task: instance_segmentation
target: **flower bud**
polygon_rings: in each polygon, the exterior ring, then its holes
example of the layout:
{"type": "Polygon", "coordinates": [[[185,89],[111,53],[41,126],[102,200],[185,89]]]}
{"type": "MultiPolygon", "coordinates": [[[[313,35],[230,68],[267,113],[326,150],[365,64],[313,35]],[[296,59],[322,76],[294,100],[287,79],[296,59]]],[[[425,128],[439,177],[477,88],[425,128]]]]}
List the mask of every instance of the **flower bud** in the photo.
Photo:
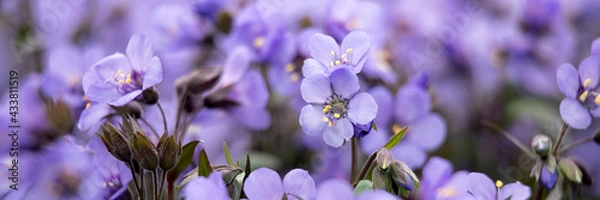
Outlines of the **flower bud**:
{"type": "Polygon", "coordinates": [[[140,164],[143,169],[154,171],[158,166],[159,162],[158,154],[152,143],[145,134],[139,132],[135,132],[132,143],[133,143],[133,147],[135,155],[134,157],[140,164]]]}
{"type": "Polygon", "coordinates": [[[362,125],[364,124],[353,124],[354,130],[354,137],[359,138],[361,138],[367,135],[371,130],[373,125],[373,121],[370,121],[372,122],[362,125]]]}
{"type": "Polygon", "coordinates": [[[386,148],[382,148],[377,152],[376,159],[377,165],[380,169],[385,170],[387,170],[390,165],[394,162],[394,158],[392,153],[387,149],[386,148]]]}
{"type": "Polygon", "coordinates": [[[414,188],[415,183],[419,183],[419,180],[412,170],[404,163],[398,160],[396,160],[391,166],[391,172],[392,178],[396,184],[397,184],[401,187],[411,192],[414,188]]]}
{"type": "Polygon", "coordinates": [[[124,135],[124,136],[130,140],[131,140],[132,137],[134,133],[139,132],[144,133],[144,130],[139,123],[133,116],[129,115],[122,115],[122,120],[121,131],[124,135]]]}
{"type": "Polygon", "coordinates": [[[177,163],[179,157],[181,153],[181,146],[175,141],[174,136],[175,135],[166,136],[166,134],[163,134],[157,146],[157,149],[159,157],[159,166],[163,171],[167,171],[174,167],[177,163]]]}
{"type": "Polygon", "coordinates": [[[142,107],[138,102],[133,101],[121,107],[111,106],[111,107],[117,111],[117,113],[121,114],[122,115],[129,115],[135,117],[136,119],[141,117],[143,108],[142,107]]]}
{"type": "Polygon", "coordinates": [[[46,113],[47,117],[51,123],[55,127],[59,130],[67,132],[70,132],[73,126],[74,126],[74,122],[72,118],[71,110],[70,110],[68,105],[63,101],[61,100],[56,101],[58,102],[53,103],[51,102],[47,109],[46,113]]]}
{"type": "Polygon", "coordinates": [[[572,158],[562,158],[558,163],[558,167],[562,173],[567,179],[576,183],[582,183],[582,179],[583,175],[581,170],[580,170],[578,165],[576,164],[572,158]]]}
{"type": "Polygon", "coordinates": [[[593,139],[596,144],[600,145],[600,130],[599,130],[593,135],[593,139]]]}
{"type": "Polygon", "coordinates": [[[102,124],[100,129],[98,133],[99,136],[109,152],[116,158],[124,162],[129,162],[132,156],[132,152],[130,146],[130,142],[126,138],[121,131],[117,129],[110,123],[106,124],[102,124]]]}
{"type": "Polygon", "coordinates": [[[244,172],[242,169],[227,165],[220,165],[214,168],[215,171],[219,171],[222,175],[223,181],[227,184],[232,184],[236,177],[244,172]]]}
{"type": "Polygon", "coordinates": [[[389,192],[391,192],[392,184],[390,177],[382,170],[378,168],[375,168],[372,173],[373,190],[374,189],[380,189],[385,190],[389,192]]]}
{"type": "Polygon", "coordinates": [[[207,67],[203,68],[197,69],[190,75],[192,75],[187,82],[187,88],[190,93],[197,94],[201,93],[210,89],[214,87],[218,81],[220,77],[221,73],[221,68],[213,67],[207,67]]]}
{"type": "Polygon", "coordinates": [[[152,86],[152,87],[146,89],[142,92],[143,102],[146,104],[150,105],[155,104],[158,102],[159,98],[159,93],[156,87],[152,86]]]}
{"type": "Polygon", "coordinates": [[[548,167],[544,165],[541,165],[540,172],[539,180],[542,184],[545,187],[549,190],[553,189],[556,184],[558,178],[558,174],[556,170],[551,170],[554,171],[548,170],[548,167]]]}
{"type": "Polygon", "coordinates": [[[541,156],[546,156],[552,147],[552,144],[550,138],[545,135],[537,135],[533,138],[531,146],[535,153],[541,156]]]}

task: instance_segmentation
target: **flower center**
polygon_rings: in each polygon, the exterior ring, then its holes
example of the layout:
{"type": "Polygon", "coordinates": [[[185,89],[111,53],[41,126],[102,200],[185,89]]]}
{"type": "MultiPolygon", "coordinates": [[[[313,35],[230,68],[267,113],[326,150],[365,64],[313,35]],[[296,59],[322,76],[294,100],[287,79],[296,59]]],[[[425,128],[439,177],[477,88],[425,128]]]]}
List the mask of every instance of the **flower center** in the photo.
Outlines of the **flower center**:
{"type": "Polygon", "coordinates": [[[579,96],[579,101],[590,107],[600,106],[600,94],[596,92],[590,88],[588,88],[591,82],[591,79],[586,79],[583,84],[583,91],[579,96]]]}
{"type": "Polygon", "coordinates": [[[336,52],[332,50],[331,52],[332,58],[333,61],[329,62],[331,67],[341,65],[351,65],[350,60],[351,62],[353,53],[352,55],[353,50],[352,48],[348,48],[345,53],[339,56],[334,53],[336,52]]]}
{"type": "MultiPolygon", "coordinates": [[[[140,83],[142,82],[141,77],[140,75],[139,75],[135,72],[128,74],[124,74],[122,69],[119,69],[116,74],[113,78],[113,81],[116,82],[117,86],[116,85],[117,89],[118,92],[123,94],[128,93],[134,90],[140,89],[141,87],[140,83]]],[[[110,81],[110,78],[109,80],[106,81],[110,81]]]]}
{"type": "Polygon", "coordinates": [[[329,127],[335,126],[338,119],[346,117],[347,111],[347,104],[348,100],[347,99],[343,99],[337,96],[338,95],[334,95],[323,105],[323,109],[322,111],[324,115],[323,120],[323,121],[327,123],[329,127]]]}

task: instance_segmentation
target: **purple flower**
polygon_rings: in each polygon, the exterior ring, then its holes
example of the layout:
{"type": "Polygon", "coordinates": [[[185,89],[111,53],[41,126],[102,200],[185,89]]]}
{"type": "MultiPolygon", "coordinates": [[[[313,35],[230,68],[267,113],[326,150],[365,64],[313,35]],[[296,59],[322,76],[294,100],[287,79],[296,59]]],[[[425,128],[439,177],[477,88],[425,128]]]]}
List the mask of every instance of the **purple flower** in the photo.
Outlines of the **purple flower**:
{"type": "Polygon", "coordinates": [[[319,185],[316,198],[318,200],[333,200],[344,199],[350,200],[354,199],[359,200],[369,200],[373,199],[382,200],[394,200],[398,198],[393,195],[382,190],[370,190],[364,191],[355,197],[355,195],[352,186],[345,181],[338,179],[330,179],[325,181],[319,185]]]}
{"type": "Polygon", "coordinates": [[[548,169],[546,165],[544,165],[541,167],[540,176],[540,181],[544,187],[545,187],[550,190],[555,187],[558,177],[558,173],[556,169],[554,169],[554,173],[551,173],[548,169]]]}
{"type": "Polygon", "coordinates": [[[578,71],[570,64],[567,63],[560,66],[557,72],[557,82],[560,89],[565,96],[560,105],[560,113],[563,120],[570,126],[576,129],[586,129],[590,124],[592,120],[592,117],[600,117],[600,92],[598,87],[600,78],[600,55],[593,55],[583,60],[580,65],[578,71]]]}
{"type": "Polygon", "coordinates": [[[128,184],[132,179],[130,171],[125,164],[112,156],[108,151],[98,136],[94,136],[88,143],[86,147],[95,152],[92,159],[92,162],[97,170],[94,172],[98,174],[98,179],[95,179],[96,183],[101,189],[99,195],[106,199],[116,199],[122,195],[127,191],[128,184]]]}
{"type": "Polygon", "coordinates": [[[229,200],[230,198],[228,194],[227,188],[223,180],[220,172],[216,172],[211,173],[208,178],[206,177],[199,177],[189,182],[185,187],[182,192],[182,196],[183,196],[187,199],[206,199],[225,200],[229,200]]]}
{"type": "Polygon", "coordinates": [[[470,194],[467,193],[467,188],[465,184],[468,172],[464,171],[460,171],[453,173],[452,164],[445,159],[437,157],[433,157],[426,164],[423,169],[419,193],[419,199],[427,200],[442,199],[466,199],[470,198],[470,194]]]}
{"type": "Polygon", "coordinates": [[[468,173],[467,179],[467,183],[468,191],[475,199],[484,199],[489,200],[496,199],[500,200],[509,199],[514,200],[527,199],[531,196],[531,191],[529,187],[518,182],[505,185],[500,181],[498,181],[494,184],[491,179],[484,174],[476,172],[468,173]]]}
{"type": "Polygon", "coordinates": [[[312,177],[308,173],[307,171],[300,169],[295,169],[291,171],[284,177],[283,182],[278,174],[273,170],[266,168],[261,168],[251,172],[244,184],[244,190],[249,200],[280,200],[285,194],[290,199],[314,199],[316,195],[316,188],[312,177]]]}
{"type": "Polygon", "coordinates": [[[309,135],[315,135],[322,134],[325,143],[333,147],[338,147],[354,135],[353,124],[366,124],[371,122],[375,117],[377,113],[377,104],[370,94],[363,92],[358,92],[359,88],[358,77],[348,69],[342,68],[331,73],[330,78],[323,74],[316,74],[306,77],[301,84],[301,93],[302,97],[309,105],[304,106],[301,111],[299,121],[304,132],[309,135]]]}
{"type": "Polygon", "coordinates": [[[361,71],[369,55],[371,43],[369,35],[361,31],[352,31],[343,40],[340,47],[332,37],[322,34],[316,34],[310,37],[308,46],[312,59],[308,59],[304,61],[303,72],[304,76],[307,77],[314,74],[322,73],[329,74],[339,68],[347,68],[356,74],[361,71]]]}
{"type": "MultiPolygon", "coordinates": [[[[399,145],[392,149],[395,157],[404,162],[411,168],[421,167],[426,159],[426,152],[436,149],[444,142],[446,135],[446,124],[443,118],[438,114],[431,112],[432,105],[429,95],[425,89],[421,84],[413,83],[409,83],[398,90],[396,97],[394,113],[397,120],[402,124],[410,127],[404,140],[399,145]]],[[[394,133],[398,131],[399,125],[393,128],[394,133]]]]}
{"type": "Polygon", "coordinates": [[[130,40],[126,50],[126,55],[120,53],[116,53],[101,60],[85,73],[83,79],[83,87],[86,94],[91,101],[104,103],[108,103],[115,106],[122,106],[130,102],[135,99],[138,99],[142,91],[155,85],[162,81],[162,66],[158,57],[154,56],[151,41],[144,36],[139,34],[134,34],[130,40]]]}

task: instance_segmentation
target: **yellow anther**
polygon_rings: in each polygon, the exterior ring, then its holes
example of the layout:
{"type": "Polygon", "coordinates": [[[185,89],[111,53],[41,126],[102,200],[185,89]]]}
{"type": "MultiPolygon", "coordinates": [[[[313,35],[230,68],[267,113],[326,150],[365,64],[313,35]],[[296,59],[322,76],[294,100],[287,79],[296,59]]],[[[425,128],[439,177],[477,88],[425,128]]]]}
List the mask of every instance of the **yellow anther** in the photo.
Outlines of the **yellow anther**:
{"type": "Polygon", "coordinates": [[[396,134],[400,132],[402,128],[397,124],[394,124],[392,127],[393,134],[396,134]]]}
{"type": "Polygon", "coordinates": [[[330,120],[326,117],[324,116],[322,120],[324,121],[322,122],[329,122],[330,120]]]}
{"type": "Polygon", "coordinates": [[[295,65],[291,63],[287,64],[285,67],[285,69],[287,72],[291,72],[295,70],[295,65]]]}
{"type": "Polygon", "coordinates": [[[332,49],[331,54],[333,56],[335,56],[335,53],[332,49]]]}
{"type": "Polygon", "coordinates": [[[116,74],[121,75],[122,75],[122,69],[118,69],[118,73],[116,74]]]}
{"type": "Polygon", "coordinates": [[[328,112],[331,108],[330,104],[329,106],[328,104],[327,107],[326,105],[322,111],[324,113],[328,112]]]}
{"type": "Polygon", "coordinates": [[[331,121],[329,121],[328,124],[329,127],[332,127],[333,126],[333,122],[331,121]]]}
{"type": "Polygon", "coordinates": [[[91,102],[87,102],[85,106],[86,109],[90,107],[91,106],[91,102]]]}
{"type": "Polygon", "coordinates": [[[499,180],[497,180],[495,184],[497,188],[501,188],[503,185],[503,183],[499,180]]]}
{"type": "Polygon", "coordinates": [[[341,63],[341,61],[340,60],[336,60],[335,63],[335,65],[340,65],[341,63]]]}
{"type": "Polygon", "coordinates": [[[257,48],[259,48],[263,46],[265,41],[263,37],[258,37],[254,39],[253,42],[253,46],[257,48]]]}
{"type": "Polygon", "coordinates": [[[579,96],[579,100],[582,102],[584,102],[586,98],[587,98],[589,93],[588,92],[587,90],[585,91],[579,96]]]}
{"type": "Polygon", "coordinates": [[[594,102],[598,105],[600,105],[600,95],[597,95],[594,100],[594,102]]]}
{"type": "Polygon", "coordinates": [[[111,187],[115,186],[114,185],[114,183],[112,182],[108,182],[108,186],[111,187]]]}
{"type": "Polygon", "coordinates": [[[125,81],[128,85],[129,84],[131,83],[131,74],[127,75],[127,77],[125,81]]]}
{"type": "Polygon", "coordinates": [[[336,118],[340,118],[342,116],[338,113],[334,113],[334,117],[336,118]]]}
{"type": "Polygon", "coordinates": [[[353,49],[351,48],[349,48],[345,51],[348,53],[352,53],[353,49]]]}
{"type": "Polygon", "coordinates": [[[583,86],[587,88],[587,86],[588,88],[591,83],[591,78],[590,80],[589,78],[585,80],[583,86]]]}
{"type": "Polygon", "coordinates": [[[293,82],[297,82],[298,81],[300,77],[299,73],[292,73],[290,76],[290,80],[293,82]]]}
{"type": "Polygon", "coordinates": [[[455,196],[457,192],[456,189],[450,186],[442,188],[436,190],[436,192],[439,196],[444,197],[446,198],[455,196]]]}
{"type": "Polygon", "coordinates": [[[334,62],[332,62],[334,61],[330,62],[330,66],[334,66],[334,62]]]}
{"type": "Polygon", "coordinates": [[[102,185],[103,189],[104,188],[108,185],[107,184],[105,181],[102,185]]]}
{"type": "Polygon", "coordinates": [[[118,83],[120,85],[124,84],[125,81],[123,80],[119,80],[118,83]]]}

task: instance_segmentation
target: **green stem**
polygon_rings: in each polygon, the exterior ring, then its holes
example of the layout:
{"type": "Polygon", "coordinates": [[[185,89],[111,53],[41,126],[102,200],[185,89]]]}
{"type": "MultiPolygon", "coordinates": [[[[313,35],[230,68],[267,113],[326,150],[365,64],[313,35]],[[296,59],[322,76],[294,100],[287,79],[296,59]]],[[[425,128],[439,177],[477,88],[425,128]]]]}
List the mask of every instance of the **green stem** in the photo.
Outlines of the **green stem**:
{"type": "Polygon", "coordinates": [[[567,131],[569,127],[564,121],[560,131],[558,138],[554,146],[553,153],[554,156],[556,157],[560,148],[560,146],[564,137],[565,136],[567,131]]]}
{"type": "Polygon", "coordinates": [[[160,138],[160,135],[158,133],[150,124],[145,118],[141,117],[140,120],[146,124],[152,131],[157,138],[160,138]]]}
{"type": "Polygon", "coordinates": [[[141,199],[145,199],[146,190],[144,182],[144,168],[143,170],[140,166],[140,179],[141,195],[141,199]]]}
{"type": "Polygon", "coordinates": [[[165,177],[166,171],[162,171],[161,169],[161,172],[159,176],[160,178],[159,186],[158,190],[159,192],[158,191],[158,196],[161,200],[162,198],[164,182],[165,182],[165,177]]]}
{"type": "Polygon", "coordinates": [[[162,134],[166,134],[168,133],[168,129],[167,125],[166,116],[164,111],[160,103],[161,102],[157,102],[156,104],[159,109],[162,116],[164,129],[164,133],[162,134]]]}
{"type": "Polygon", "coordinates": [[[351,150],[351,177],[350,181],[355,180],[356,176],[358,157],[358,140],[356,137],[352,137],[351,142],[352,149],[351,150]]]}
{"type": "Polygon", "coordinates": [[[125,162],[126,166],[130,169],[132,175],[132,179],[134,183],[135,189],[136,187],[136,192],[138,196],[138,200],[141,196],[141,191],[140,187],[138,183],[138,177],[137,177],[132,164],[128,162],[125,162]]]}
{"type": "Polygon", "coordinates": [[[158,180],[157,171],[155,170],[153,171],[151,171],[153,187],[153,198],[151,199],[157,200],[155,199],[159,198],[158,193],[159,188],[158,187],[158,180]]]}
{"type": "Polygon", "coordinates": [[[568,151],[573,148],[580,145],[593,141],[595,140],[592,138],[588,138],[586,139],[580,140],[567,145],[559,150],[559,153],[562,153],[568,151]]]}
{"type": "Polygon", "coordinates": [[[357,185],[359,181],[363,179],[369,170],[374,161],[376,157],[376,152],[370,155],[365,163],[362,167],[360,172],[354,181],[353,186],[357,185]]]}
{"type": "Polygon", "coordinates": [[[481,123],[484,125],[494,130],[495,131],[500,133],[509,140],[523,152],[529,156],[530,158],[535,159],[537,156],[524,145],[516,138],[514,137],[508,132],[504,130],[497,125],[492,122],[482,118],[481,123]]]}

